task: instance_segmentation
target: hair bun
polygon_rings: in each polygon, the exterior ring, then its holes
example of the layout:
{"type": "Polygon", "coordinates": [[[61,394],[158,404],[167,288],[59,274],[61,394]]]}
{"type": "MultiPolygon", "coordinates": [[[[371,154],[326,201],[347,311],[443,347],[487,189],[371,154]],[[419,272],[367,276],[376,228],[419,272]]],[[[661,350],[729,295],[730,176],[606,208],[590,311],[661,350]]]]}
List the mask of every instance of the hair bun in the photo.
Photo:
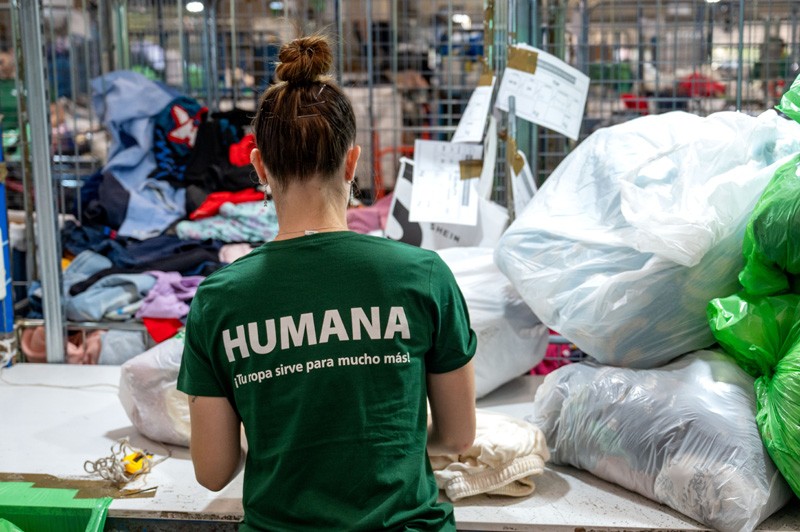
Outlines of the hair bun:
{"type": "Polygon", "coordinates": [[[285,81],[289,83],[309,83],[314,82],[327,75],[331,71],[333,64],[333,55],[327,37],[317,35],[299,38],[283,45],[279,54],[279,63],[276,69],[276,78],[281,81],[285,81]]]}

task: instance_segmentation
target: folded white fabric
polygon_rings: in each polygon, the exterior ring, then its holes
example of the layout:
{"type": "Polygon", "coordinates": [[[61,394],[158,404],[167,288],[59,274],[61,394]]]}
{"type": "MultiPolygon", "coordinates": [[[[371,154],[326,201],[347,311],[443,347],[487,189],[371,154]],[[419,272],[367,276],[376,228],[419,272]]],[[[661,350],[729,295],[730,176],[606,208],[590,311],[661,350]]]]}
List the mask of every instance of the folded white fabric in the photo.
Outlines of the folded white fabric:
{"type": "Polygon", "coordinates": [[[550,457],[543,432],[537,427],[527,422],[507,415],[478,409],[476,413],[476,438],[471,448],[463,455],[431,455],[430,459],[438,487],[443,490],[448,498],[453,501],[479,494],[490,494],[520,497],[529,495],[535,491],[535,485],[531,476],[543,473],[545,463],[550,457]]]}

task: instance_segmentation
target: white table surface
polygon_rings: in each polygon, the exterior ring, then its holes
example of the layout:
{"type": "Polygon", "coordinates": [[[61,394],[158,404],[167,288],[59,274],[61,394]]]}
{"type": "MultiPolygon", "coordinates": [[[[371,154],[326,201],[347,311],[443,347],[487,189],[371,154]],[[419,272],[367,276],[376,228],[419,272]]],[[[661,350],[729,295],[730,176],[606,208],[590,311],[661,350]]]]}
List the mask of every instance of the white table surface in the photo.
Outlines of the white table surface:
{"type": "MultiPolygon", "coordinates": [[[[82,469],[85,461],[108,456],[118,439],[128,437],[132,446],[154,452],[157,458],[167,454],[162,446],[139,435],[128,419],[117,397],[119,366],[89,366],[34,364],[20,364],[0,372],[0,428],[0,473],[50,474],[62,478],[93,478],[82,469]],[[57,388],[52,385],[72,386],[77,388],[57,388]]],[[[535,478],[536,489],[533,495],[523,498],[477,496],[455,503],[458,528],[465,530],[574,530],[578,528],[616,530],[706,530],[701,525],[675,511],[574,468],[548,466],[544,475],[535,478]]],[[[171,446],[171,457],[156,465],[148,476],[125,486],[129,489],[158,487],[154,498],[114,499],[108,511],[109,518],[131,518],[236,521],[242,517],[241,495],[242,481],[241,473],[226,489],[216,493],[204,489],[195,482],[188,449],[171,446]]],[[[523,418],[531,413],[533,393],[541,378],[523,377],[509,383],[478,402],[478,406],[523,418]]],[[[763,523],[758,529],[779,531],[800,530],[800,507],[786,508],[763,523]]]]}

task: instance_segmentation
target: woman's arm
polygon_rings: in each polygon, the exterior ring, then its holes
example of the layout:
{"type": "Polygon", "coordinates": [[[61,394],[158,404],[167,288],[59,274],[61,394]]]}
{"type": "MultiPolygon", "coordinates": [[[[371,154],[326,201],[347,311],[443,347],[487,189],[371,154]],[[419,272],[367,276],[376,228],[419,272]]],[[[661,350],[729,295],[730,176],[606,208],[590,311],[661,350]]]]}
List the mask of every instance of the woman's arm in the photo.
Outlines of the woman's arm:
{"type": "Polygon", "coordinates": [[[240,420],[226,397],[190,396],[189,401],[191,428],[190,450],[197,481],[209,490],[218,491],[225,487],[238,472],[243,461],[240,433],[240,420]]]}
{"type": "Polygon", "coordinates": [[[471,361],[460,368],[450,372],[439,374],[427,373],[428,396],[431,412],[431,423],[428,428],[428,452],[433,455],[454,454],[461,454],[467,451],[473,443],[476,429],[475,412],[475,390],[473,365],[471,361]]]}

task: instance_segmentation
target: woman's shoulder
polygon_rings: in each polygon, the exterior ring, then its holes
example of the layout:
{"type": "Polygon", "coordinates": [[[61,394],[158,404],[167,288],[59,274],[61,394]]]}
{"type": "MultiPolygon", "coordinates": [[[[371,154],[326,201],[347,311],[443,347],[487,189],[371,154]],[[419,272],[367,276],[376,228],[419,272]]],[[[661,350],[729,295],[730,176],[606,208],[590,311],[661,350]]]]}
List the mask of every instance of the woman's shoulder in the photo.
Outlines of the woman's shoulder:
{"type": "Polygon", "coordinates": [[[371,246],[377,251],[381,251],[387,254],[406,257],[417,260],[424,259],[432,259],[439,256],[434,251],[418,247],[413,245],[383,237],[368,235],[357,235],[363,246],[371,246]]]}
{"type": "Polygon", "coordinates": [[[357,235],[360,248],[355,250],[360,255],[364,257],[370,257],[374,263],[384,265],[391,269],[406,266],[418,268],[422,268],[427,271],[438,266],[442,261],[439,255],[434,251],[398,241],[382,237],[367,235],[357,235]]]}

